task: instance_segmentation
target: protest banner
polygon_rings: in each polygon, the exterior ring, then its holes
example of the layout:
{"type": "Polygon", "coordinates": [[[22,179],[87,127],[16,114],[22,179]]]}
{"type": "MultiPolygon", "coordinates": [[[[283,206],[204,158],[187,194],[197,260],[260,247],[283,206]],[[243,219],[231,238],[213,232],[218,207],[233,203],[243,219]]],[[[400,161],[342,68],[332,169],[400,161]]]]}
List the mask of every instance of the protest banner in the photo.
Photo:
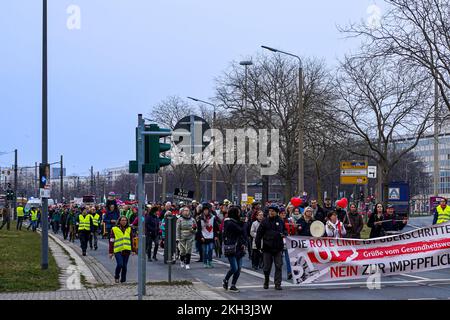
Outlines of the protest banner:
{"type": "Polygon", "coordinates": [[[291,264],[294,284],[302,284],[327,282],[366,278],[374,274],[379,274],[383,276],[405,273],[415,273],[446,268],[450,268],[450,223],[427,227],[398,235],[366,240],[299,237],[288,237],[286,242],[291,264]]]}

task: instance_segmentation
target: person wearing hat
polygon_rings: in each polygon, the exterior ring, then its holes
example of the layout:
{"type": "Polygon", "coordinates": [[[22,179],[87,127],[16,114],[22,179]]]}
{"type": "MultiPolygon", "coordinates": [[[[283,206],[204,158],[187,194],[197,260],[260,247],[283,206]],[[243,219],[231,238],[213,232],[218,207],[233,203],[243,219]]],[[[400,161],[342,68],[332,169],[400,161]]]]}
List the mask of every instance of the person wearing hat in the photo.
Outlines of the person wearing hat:
{"type": "Polygon", "coordinates": [[[255,242],[257,250],[262,250],[263,256],[264,268],[263,268],[265,279],[263,288],[268,290],[272,264],[275,263],[275,272],[274,281],[276,290],[282,290],[281,286],[282,278],[282,255],[284,248],[284,242],[283,240],[287,235],[284,225],[284,223],[278,215],[280,211],[278,205],[273,204],[268,207],[268,217],[261,222],[257,232],[255,242]]]}
{"type": "Polygon", "coordinates": [[[402,217],[394,213],[395,210],[393,205],[392,204],[388,204],[385,217],[383,222],[382,225],[384,233],[393,231],[396,232],[400,231],[406,226],[408,219],[407,217],[402,217]]]}
{"type": "Polygon", "coordinates": [[[438,224],[446,223],[450,221],[450,206],[447,205],[447,200],[446,198],[442,198],[440,202],[440,205],[435,208],[434,212],[433,225],[438,224]]]}

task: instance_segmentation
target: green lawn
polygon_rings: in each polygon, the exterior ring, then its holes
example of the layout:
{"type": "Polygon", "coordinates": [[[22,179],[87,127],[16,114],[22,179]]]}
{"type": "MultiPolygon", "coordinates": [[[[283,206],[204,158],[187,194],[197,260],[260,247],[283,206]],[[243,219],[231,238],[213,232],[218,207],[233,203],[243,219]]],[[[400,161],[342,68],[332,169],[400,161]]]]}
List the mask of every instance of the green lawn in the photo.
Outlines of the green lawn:
{"type": "Polygon", "coordinates": [[[5,230],[6,226],[0,231],[0,292],[14,292],[37,291],[54,291],[59,289],[58,275],[59,271],[55,261],[49,250],[49,268],[46,270],[41,270],[40,262],[41,256],[41,236],[36,232],[27,231],[23,226],[20,232],[15,230],[16,224],[12,222],[10,231],[5,230]]]}

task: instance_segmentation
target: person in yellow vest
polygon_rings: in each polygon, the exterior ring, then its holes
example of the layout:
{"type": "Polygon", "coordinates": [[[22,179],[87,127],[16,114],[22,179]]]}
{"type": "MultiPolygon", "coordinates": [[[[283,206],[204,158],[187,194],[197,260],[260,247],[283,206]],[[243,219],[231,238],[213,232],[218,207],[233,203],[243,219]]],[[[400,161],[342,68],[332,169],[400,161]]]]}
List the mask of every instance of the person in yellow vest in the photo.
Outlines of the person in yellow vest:
{"type": "Polygon", "coordinates": [[[30,216],[31,222],[28,227],[27,230],[31,229],[29,228],[31,227],[33,232],[35,232],[37,227],[38,215],[38,210],[34,207],[32,207],[30,211],[30,216]]]}
{"type": "Polygon", "coordinates": [[[100,216],[96,211],[96,209],[93,205],[90,209],[89,214],[92,218],[93,226],[93,230],[90,236],[89,241],[90,248],[92,251],[93,245],[92,240],[94,240],[94,250],[97,250],[98,248],[98,243],[97,239],[98,231],[100,224],[100,216]]]}
{"type": "Polygon", "coordinates": [[[17,217],[17,221],[16,230],[20,230],[20,232],[22,227],[24,216],[24,210],[23,206],[19,204],[16,209],[17,217]]]}
{"type": "Polygon", "coordinates": [[[446,223],[450,221],[450,206],[447,205],[447,200],[446,198],[442,198],[440,202],[440,205],[435,208],[434,213],[434,217],[433,224],[441,224],[446,223]]]}
{"type": "Polygon", "coordinates": [[[130,254],[136,255],[136,248],[133,247],[134,239],[134,235],[129,223],[128,219],[124,216],[119,218],[117,226],[113,227],[110,234],[109,251],[109,257],[112,259],[114,256],[116,260],[115,278],[115,282],[119,284],[119,278],[121,283],[127,282],[126,281],[127,266],[130,254]]]}
{"type": "Polygon", "coordinates": [[[81,245],[82,253],[83,256],[86,256],[86,252],[88,243],[93,227],[93,219],[91,215],[89,213],[87,208],[83,208],[82,213],[79,215],[77,224],[78,226],[78,232],[81,245]]]}

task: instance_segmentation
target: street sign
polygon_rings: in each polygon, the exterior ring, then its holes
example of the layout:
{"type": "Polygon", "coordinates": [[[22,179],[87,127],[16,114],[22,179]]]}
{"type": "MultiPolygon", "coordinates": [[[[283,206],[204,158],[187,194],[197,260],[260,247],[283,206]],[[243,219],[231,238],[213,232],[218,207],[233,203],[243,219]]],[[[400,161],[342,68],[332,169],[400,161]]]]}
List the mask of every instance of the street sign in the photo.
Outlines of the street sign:
{"type": "Polygon", "coordinates": [[[341,170],[346,169],[367,169],[368,165],[367,161],[341,161],[341,170]]]}
{"type": "Polygon", "coordinates": [[[368,171],[368,178],[371,179],[376,179],[377,177],[377,167],[375,166],[368,166],[367,173],[368,171]]]}
{"type": "Polygon", "coordinates": [[[389,200],[399,200],[400,198],[400,188],[389,188],[389,200]]]}
{"type": "Polygon", "coordinates": [[[368,178],[365,176],[341,176],[340,179],[341,184],[344,185],[348,184],[351,185],[364,185],[368,184],[368,178]]]}
{"type": "Polygon", "coordinates": [[[365,169],[345,169],[341,170],[341,176],[367,176],[367,170],[365,169]]]}
{"type": "Polygon", "coordinates": [[[50,198],[51,194],[51,190],[42,188],[40,188],[40,198],[50,198]]]}

